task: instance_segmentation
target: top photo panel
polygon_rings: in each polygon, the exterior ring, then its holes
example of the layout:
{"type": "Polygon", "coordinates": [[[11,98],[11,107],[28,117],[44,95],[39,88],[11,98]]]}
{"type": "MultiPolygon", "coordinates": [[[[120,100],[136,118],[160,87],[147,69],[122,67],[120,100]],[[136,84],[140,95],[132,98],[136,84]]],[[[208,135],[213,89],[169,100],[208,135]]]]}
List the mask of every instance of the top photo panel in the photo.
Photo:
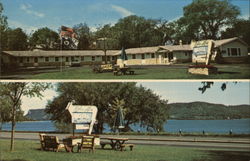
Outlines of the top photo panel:
{"type": "Polygon", "coordinates": [[[50,79],[103,80],[154,79],[158,80],[173,79],[250,79],[250,33],[249,0],[141,0],[53,0],[0,0],[0,80],[37,80],[50,79]]]}

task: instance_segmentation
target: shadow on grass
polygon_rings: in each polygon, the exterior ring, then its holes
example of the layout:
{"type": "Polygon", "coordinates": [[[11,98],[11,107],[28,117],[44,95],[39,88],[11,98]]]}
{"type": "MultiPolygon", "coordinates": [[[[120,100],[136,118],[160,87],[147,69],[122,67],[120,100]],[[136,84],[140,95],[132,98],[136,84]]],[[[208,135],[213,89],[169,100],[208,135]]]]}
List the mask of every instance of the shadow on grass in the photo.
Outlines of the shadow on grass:
{"type": "Polygon", "coordinates": [[[235,72],[223,71],[218,71],[218,74],[240,74],[240,72],[235,72]]]}
{"type": "Polygon", "coordinates": [[[213,161],[250,161],[250,154],[249,152],[235,151],[208,151],[211,156],[212,159],[213,157],[213,161]]]}
{"type": "Polygon", "coordinates": [[[0,160],[3,161],[27,161],[29,160],[19,159],[15,159],[11,160],[0,160]]]}

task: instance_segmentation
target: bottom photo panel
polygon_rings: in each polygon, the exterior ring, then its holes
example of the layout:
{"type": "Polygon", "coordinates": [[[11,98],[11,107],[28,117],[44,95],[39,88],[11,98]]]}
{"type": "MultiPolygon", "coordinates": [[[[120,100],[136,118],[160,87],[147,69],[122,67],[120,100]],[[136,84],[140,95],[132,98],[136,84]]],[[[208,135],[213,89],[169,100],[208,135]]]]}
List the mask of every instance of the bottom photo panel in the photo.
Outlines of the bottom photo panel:
{"type": "Polygon", "coordinates": [[[55,81],[41,82],[32,81],[16,82],[0,82],[0,161],[54,161],[85,160],[100,161],[104,160],[115,161],[119,160],[154,161],[249,161],[250,157],[250,85],[250,81],[196,81],[150,81],[106,82],[59,82],[55,81]]]}

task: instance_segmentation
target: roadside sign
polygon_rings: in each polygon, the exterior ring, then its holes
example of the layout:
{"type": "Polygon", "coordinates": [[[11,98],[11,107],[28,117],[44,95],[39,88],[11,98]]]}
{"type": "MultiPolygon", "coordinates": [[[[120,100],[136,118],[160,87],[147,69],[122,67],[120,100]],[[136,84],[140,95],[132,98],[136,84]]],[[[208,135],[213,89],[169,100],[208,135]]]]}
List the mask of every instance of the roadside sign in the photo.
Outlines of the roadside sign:
{"type": "Polygon", "coordinates": [[[87,133],[91,134],[93,127],[94,124],[96,120],[97,111],[97,107],[96,106],[86,105],[73,105],[72,102],[69,102],[66,108],[66,110],[68,110],[71,115],[71,121],[74,125],[75,123],[75,129],[89,129],[89,132],[87,133]]]}

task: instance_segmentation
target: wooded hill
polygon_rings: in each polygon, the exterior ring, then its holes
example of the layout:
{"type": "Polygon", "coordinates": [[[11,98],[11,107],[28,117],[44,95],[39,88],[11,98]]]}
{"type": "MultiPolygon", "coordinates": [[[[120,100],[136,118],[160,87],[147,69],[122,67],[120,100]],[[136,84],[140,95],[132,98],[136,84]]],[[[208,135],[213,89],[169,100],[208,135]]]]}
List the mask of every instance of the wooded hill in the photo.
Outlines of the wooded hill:
{"type": "MultiPolygon", "coordinates": [[[[168,104],[169,112],[170,119],[187,120],[199,120],[203,119],[205,120],[226,119],[235,119],[250,118],[250,105],[244,105],[228,106],[220,104],[215,104],[203,102],[193,102],[189,103],[176,103],[168,104]]],[[[34,109],[29,111],[27,115],[24,117],[26,117],[32,120],[38,120],[36,121],[45,120],[49,120],[49,116],[44,111],[44,109],[34,109]]]]}
{"type": "Polygon", "coordinates": [[[250,118],[250,105],[242,105],[228,106],[221,104],[215,104],[203,102],[193,102],[189,103],[176,103],[168,104],[169,112],[170,119],[189,120],[196,120],[207,119],[205,120],[211,119],[209,120],[218,119],[235,119],[250,118]]]}

